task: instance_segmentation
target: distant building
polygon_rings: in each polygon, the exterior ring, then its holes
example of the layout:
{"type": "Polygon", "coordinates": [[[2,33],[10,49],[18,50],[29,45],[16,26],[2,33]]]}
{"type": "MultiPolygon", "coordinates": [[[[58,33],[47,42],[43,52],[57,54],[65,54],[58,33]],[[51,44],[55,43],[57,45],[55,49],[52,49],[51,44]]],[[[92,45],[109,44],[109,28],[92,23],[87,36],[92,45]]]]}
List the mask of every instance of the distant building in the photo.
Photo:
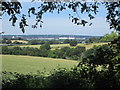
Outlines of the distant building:
{"type": "Polygon", "coordinates": [[[15,36],[12,36],[12,39],[15,39],[15,36]]]}
{"type": "Polygon", "coordinates": [[[77,39],[74,37],[59,37],[59,39],[77,39]]]}

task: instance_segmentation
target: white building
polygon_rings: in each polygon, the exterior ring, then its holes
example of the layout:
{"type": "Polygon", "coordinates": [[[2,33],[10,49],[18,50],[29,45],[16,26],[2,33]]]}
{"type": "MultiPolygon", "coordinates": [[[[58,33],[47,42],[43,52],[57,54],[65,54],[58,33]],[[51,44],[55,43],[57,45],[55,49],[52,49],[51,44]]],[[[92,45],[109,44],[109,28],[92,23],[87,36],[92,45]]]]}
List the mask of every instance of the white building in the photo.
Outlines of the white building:
{"type": "Polygon", "coordinates": [[[59,39],[75,39],[75,37],[59,37],[59,39]]]}

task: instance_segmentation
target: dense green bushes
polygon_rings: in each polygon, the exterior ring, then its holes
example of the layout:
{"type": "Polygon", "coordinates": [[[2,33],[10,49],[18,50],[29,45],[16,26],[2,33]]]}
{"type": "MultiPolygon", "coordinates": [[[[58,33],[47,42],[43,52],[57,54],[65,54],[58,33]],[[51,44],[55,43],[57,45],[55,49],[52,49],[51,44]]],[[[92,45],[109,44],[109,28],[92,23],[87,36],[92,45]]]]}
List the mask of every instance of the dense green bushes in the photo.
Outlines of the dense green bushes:
{"type": "Polygon", "coordinates": [[[60,49],[51,50],[50,47],[50,45],[48,44],[44,44],[38,49],[39,48],[25,47],[24,48],[18,47],[11,47],[3,46],[2,49],[2,54],[18,55],[24,55],[37,56],[44,57],[57,58],[68,59],[79,60],[81,57],[82,52],[86,51],[85,50],[85,47],[83,47],[79,46],[75,48],[65,47],[64,47],[60,49]]]}
{"type": "Polygon", "coordinates": [[[102,37],[101,37],[100,41],[103,42],[110,42],[119,37],[117,33],[118,32],[113,31],[109,34],[106,34],[102,37]]]}
{"type": "Polygon", "coordinates": [[[16,73],[7,72],[3,72],[3,76],[2,85],[3,88],[45,88],[47,83],[46,80],[45,76],[44,76],[41,74],[34,75],[30,74],[24,75],[25,74],[21,74],[14,72],[16,73]],[[11,75],[12,77],[13,78],[10,77],[11,75]]]}
{"type": "Polygon", "coordinates": [[[42,73],[34,74],[35,75],[31,74],[23,75],[24,74],[13,73],[3,72],[3,82],[2,84],[3,88],[83,88],[88,89],[93,88],[91,89],[108,88],[120,88],[120,70],[117,70],[118,68],[115,70],[111,70],[113,69],[107,68],[107,67],[103,70],[98,71],[95,67],[89,64],[85,64],[79,67],[76,67],[72,68],[69,70],[64,68],[58,69],[57,69],[53,72],[46,76],[42,73]],[[14,78],[6,77],[4,77],[8,74],[14,76],[14,78]]]}
{"type": "Polygon", "coordinates": [[[82,57],[82,61],[88,63],[95,65],[99,65],[108,64],[112,62],[112,57],[113,59],[116,55],[115,49],[114,51],[109,45],[103,45],[101,46],[96,46],[90,49],[83,53],[82,57]]]}

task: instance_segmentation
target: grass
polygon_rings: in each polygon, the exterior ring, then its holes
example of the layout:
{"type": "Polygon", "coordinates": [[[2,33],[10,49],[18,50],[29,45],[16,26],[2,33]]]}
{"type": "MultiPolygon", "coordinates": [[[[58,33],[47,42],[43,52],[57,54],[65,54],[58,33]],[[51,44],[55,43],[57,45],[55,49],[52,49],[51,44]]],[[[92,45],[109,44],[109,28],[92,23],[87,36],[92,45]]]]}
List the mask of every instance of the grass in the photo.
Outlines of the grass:
{"type": "Polygon", "coordinates": [[[42,72],[42,71],[46,70],[44,71],[49,72],[59,67],[62,68],[68,68],[68,69],[73,67],[77,65],[78,63],[79,62],[70,60],[58,59],[49,58],[39,57],[27,56],[11,55],[2,55],[2,67],[3,71],[17,72],[25,74],[32,72],[32,73],[36,73],[38,71],[42,72]]]}
{"type": "Polygon", "coordinates": [[[90,44],[86,45],[88,44],[84,45],[86,48],[86,49],[90,49],[91,48],[95,45],[97,46],[107,44],[109,43],[91,43],[93,44],[90,44]]]}
{"type": "MultiPolygon", "coordinates": [[[[77,46],[71,46],[68,44],[52,44],[54,45],[50,45],[53,50],[55,49],[59,49],[63,47],[68,47],[75,48],[77,46]]],[[[92,48],[95,44],[96,46],[106,44],[108,43],[98,43],[86,44],[80,43],[76,45],[79,46],[85,46],[87,48],[85,49],[89,49],[92,48]]],[[[19,45],[17,46],[23,47],[27,47],[40,48],[41,45],[19,45]]],[[[14,45],[13,47],[15,47],[14,45]]]]}

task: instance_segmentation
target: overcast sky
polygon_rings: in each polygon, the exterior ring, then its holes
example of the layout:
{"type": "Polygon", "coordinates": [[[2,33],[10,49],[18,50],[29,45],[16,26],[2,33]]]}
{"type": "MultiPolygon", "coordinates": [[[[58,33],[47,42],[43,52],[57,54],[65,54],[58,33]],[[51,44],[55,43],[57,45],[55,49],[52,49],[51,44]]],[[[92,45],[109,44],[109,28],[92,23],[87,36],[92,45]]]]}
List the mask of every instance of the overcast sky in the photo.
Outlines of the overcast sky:
{"type": "MultiPolygon", "coordinates": [[[[103,6],[101,6],[99,10],[99,12],[95,19],[91,21],[93,24],[92,26],[88,26],[88,24],[86,27],[74,25],[69,18],[69,15],[70,11],[68,10],[64,11],[59,14],[56,13],[58,12],[52,13],[54,14],[47,13],[44,15],[43,20],[44,24],[43,22],[43,26],[44,27],[35,29],[31,28],[31,26],[34,22],[34,18],[31,18],[27,19],[28,23],[30,26],[25,28],[25,33],[23,34],[19,28],[18,23],[17,21],[15,28],[11,26],[11,22],[8,21],[9,18],[7,14],[4,14],[3,18],[2,19],[2,31],[4,31],[6,35],[31,35],[52,34],[59,34],[76,35],[88,35],[101,36],[107,33],[109,33],[112,31],[109,28],[109,26],[105,19],[106,12],[103,6]]],[[[38,6],[38,3],[31,3],[33,4],[27,3],[22,3],[23,7],[22,12],[25,13],[26,13],[29,7],[34,6],[38,6]]],[[[80,17],[82,17],[87,20],[89,19],[85,16],[83,15],[80,17]]]]}

